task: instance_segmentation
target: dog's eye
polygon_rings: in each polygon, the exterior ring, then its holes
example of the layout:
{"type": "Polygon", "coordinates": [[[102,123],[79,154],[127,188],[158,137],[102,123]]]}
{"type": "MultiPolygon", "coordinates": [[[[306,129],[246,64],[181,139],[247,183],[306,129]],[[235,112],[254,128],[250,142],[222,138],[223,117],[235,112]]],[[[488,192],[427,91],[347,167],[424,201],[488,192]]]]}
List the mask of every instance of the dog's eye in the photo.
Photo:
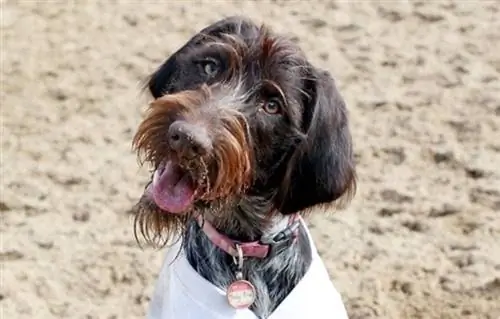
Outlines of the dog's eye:
{"type": "Polygon", "coordinates": [[[217,62],[212,60],[206,60],[201,63],[204,73],[210,77],[213,77],[217,75],[219,71],[219,66],[217,62]]]}
{"type": "Polygon", "coordinates": [[[281,101],[277,98],[271,98],[271,99],[264,101],[264,103],[262,107],[265,112],[269,114],[277,114],[281,113],[281,101]]]}

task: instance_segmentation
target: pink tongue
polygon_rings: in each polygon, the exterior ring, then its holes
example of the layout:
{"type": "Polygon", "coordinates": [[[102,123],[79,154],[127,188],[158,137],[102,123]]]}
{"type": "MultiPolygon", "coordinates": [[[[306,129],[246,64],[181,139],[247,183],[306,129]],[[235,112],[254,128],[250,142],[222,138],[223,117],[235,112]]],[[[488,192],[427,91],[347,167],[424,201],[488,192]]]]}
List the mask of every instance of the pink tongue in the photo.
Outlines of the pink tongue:
{"type": "Polygon", "coordinates": [[[194,189],[193,184],[189,176],[182,171],[178,166],[170,162],[169,161],[163,170],[161,168],[156,171],[153,178],[152,189],[153,198],[156,204],[163,210],[172,213],[180,213],[186,210],[194,201],[194,189]]]}

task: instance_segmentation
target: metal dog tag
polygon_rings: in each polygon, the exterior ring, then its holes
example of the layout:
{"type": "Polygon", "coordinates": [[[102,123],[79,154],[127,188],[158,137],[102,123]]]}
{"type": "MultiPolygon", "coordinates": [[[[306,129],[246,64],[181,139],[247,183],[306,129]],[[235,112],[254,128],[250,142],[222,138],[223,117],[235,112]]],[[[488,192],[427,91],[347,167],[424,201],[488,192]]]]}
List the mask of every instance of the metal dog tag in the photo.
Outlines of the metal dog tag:
{"type": "Polygon", "coordinates": [[[238,268],[238,270],[236,273],[236,280],[228,287],[227,292],[227,298],[228,302],[233,308],[238,309],[242,309],[249,308],[254,302],[256,298],[256,291],[254,286],[248,281],[243,279],[243,275],[242,271],[243,265],[243,255],[241,247],[239,245],[235,245],[238,251],[238,261],[234,257],[234,261],[238,268]]]}
{"type": "Polygon", "coordinates": [[[256,291],[254,286],[250,282],[241,279],[234,282],[228,287],[227,292],[227,298],[229,303],[233,308],[238,309],[244,309],[250,307],[254,302],[256,298],[256,291]]]}

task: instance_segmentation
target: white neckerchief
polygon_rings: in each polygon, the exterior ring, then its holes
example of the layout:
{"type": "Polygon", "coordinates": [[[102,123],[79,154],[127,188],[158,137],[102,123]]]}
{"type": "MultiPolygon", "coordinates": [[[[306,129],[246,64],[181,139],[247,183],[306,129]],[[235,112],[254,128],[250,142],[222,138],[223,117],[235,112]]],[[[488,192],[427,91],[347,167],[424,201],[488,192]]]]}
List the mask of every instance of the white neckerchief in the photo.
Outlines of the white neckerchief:
{"type": "MultiPolygon", "coordinates": [[[[195,271],[187,260],[179,242],[167,251],[165,260],[161,269],[148,312],[148,319],[258,319],[254,313],[248,309],[235,310],[229,305],[226,298],[226,292],[206,280],[195,271]]],[[[340,295],[331,282],[326,269],[319,255],[304,221],[299,219],[306,230],[311,247],[312,255],[312,261],[310,267],[297,285],[278,307],[267,319],[347,319],[348,317],[340,295]]]]}

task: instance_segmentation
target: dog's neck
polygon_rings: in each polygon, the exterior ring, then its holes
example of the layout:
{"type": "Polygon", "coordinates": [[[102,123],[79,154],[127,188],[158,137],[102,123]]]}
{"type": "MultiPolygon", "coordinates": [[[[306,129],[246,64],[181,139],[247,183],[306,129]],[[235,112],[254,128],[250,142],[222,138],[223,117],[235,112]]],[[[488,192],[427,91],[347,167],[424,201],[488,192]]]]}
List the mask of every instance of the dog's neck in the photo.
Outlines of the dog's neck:
{"type": "Polygon", "coordinates": [[[250,229],[247,231],[243,231],[246,225],[250,224],[250,221],[241,222],[239,225],[233,225],[233,227],[225,227],[219,222],[217,222],[217,218],[213,218],[215,217],[211,215],[204,216],[205,220],[213,224],[219,232],[235,240],[244,241],[250,241],[258,239],[257,237],[268,236],[283,230],[288,226],[291,220],[292,216],[285,216],[278,213],[275,213],[264,222],[256,227],[256,229],[250,229]],[[238,228],[241,232],[236,231],[238,228]]]}
{"type": "Polygon", "coordinates": [[[269,200],[262,197],[253,196],[249,196],[242,199],[236,204],[229,204],[218,207],[214,205],[197,212],[207,221],[211,223],[218,232],[236,241],[247,242],[259,240],[261,237],[282,231],[288,226],[291,216],[283,215],[277,211],[269,200]]]}
{"type": "MultiPolygon", "coordinates": [[[[285,226],[282,222],[273,224],[271,228],[266,230],[260,239],[255,241],[245,242],[232,239],[219,231],[208,221],[201,215],[195,217],[199,226],[204,232],[207,237],[213,244],[234,257],[248,257],[265,258],[273,254],[278,253],[287,248],[297,239],[298,229],[300,223],[298,214],[293,215],[285,218],[289,220],[285,226]]],[[[283,221],[283,217],[278,220],[283,221]]]]}
{"type": "MultiPolygon", "coordinates": [[[[278,253],[272,253],[264,258],[246,258],[243,264],[243,278],[251,283],[256,289],[257,299],[250,309],[260,318],[265,318],[273,311],[292,290],[302,278],[311,263],[312,254],[306,229],[301,223],[297,232],[297,240],[278,253]]],[[[214,244],[204,232],[196,220],[192,219],[188,224],[183,235],[183,249],[190,264],[197,273],[216,286],[224,290],[237,279],[235,269],[234,258],[214,244]]],[[[224,212],[218,209],[211,213],[208,209],[203,212],[203,216],[216,226],[217,230],[234,240],[245,241],[245,242],[258,240],[263,236],[276,233],[288,227],[291,216],[285,216],[279,213],[269,214],[259,206],[251,212],[250,205],[240,205],[224,212]],[[227,216],[226,220],[221,217],[227,216]]]]}

